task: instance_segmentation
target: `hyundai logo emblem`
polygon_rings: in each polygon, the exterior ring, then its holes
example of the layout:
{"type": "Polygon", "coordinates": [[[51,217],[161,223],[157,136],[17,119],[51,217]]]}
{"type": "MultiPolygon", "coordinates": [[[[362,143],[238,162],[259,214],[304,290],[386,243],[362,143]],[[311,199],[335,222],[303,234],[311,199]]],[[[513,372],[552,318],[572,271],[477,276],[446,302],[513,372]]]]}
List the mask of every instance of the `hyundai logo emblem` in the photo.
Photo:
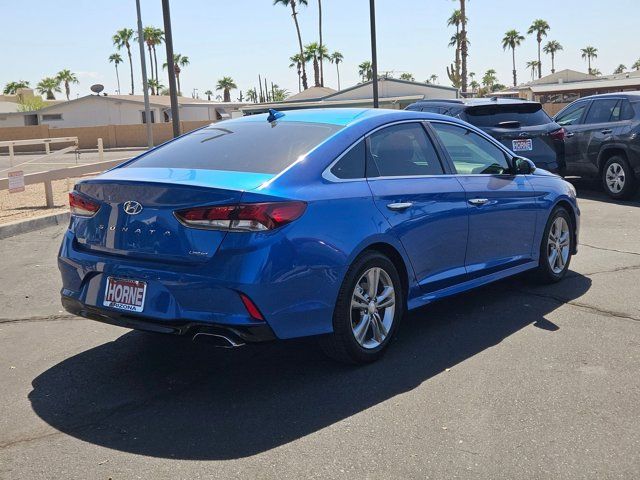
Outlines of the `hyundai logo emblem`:
{"type": "Polygon", "coordinates": [[[123,208],[125,212],[126,213],[130,215],[136,215],[140,213],[143,209],[142,205],[139,202],[135,201],[128,201],[124,203],[123,208]]]}

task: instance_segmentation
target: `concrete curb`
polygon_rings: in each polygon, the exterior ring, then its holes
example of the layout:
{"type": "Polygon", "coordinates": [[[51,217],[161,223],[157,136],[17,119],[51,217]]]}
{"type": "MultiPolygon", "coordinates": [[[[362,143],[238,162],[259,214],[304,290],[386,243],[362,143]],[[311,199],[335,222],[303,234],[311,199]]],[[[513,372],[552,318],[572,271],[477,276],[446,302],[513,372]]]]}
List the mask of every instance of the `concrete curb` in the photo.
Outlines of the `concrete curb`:
{"type": "Polygon", "coordinates": [[[0,226],[0,239],[8,238],[17,235],[34,231],[51,226],[58,225],[68,222],[70,216],[70,212],[63,212],[61,213],[8,223],[0,226]]]}

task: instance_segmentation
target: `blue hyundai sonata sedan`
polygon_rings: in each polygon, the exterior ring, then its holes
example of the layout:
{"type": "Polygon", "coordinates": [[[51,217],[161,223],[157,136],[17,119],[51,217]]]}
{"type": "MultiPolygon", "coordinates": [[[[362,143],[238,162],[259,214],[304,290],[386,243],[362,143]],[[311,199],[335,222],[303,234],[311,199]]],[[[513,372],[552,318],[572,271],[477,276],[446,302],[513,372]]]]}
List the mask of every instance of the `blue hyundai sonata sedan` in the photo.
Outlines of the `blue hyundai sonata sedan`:
{"type": "Polygon", "coordinates": [[[516,155],[478,129],[454,118],[421,112],[365,109],[316,109],[256,115],[213,124],[161,145],[99,176],[79,182],[70,194],[71,220],[59,251],[59,267],[63,279],[62,304],[72,314],[134,329],[213,339],[222,346],[317,335],[324,350],[333,358],[352,363],[366,363],[381,357],[396,332],[405,311],[530,269],[544,283],[562,280],[577,249],[580,215],[573,186],[516,155]]]}

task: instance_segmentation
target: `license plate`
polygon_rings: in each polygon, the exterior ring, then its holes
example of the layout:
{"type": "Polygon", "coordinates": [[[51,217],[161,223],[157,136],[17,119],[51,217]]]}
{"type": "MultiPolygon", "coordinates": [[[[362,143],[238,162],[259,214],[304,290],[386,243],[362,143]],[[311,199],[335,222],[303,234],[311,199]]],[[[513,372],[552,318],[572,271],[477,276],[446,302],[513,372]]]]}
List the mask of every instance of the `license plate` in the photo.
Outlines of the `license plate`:
{"type": "Polygon", "coordinates": [[[112,277],[108,277],[104,296],[103,305],[109,307],[134,312],[142,312],[144,308],[144,304],[146,292],[146,282],[127,279],[120,279],[112,277]]]}
{"type": "Polygon", "coordinates": [[[532,149],[532,139],[518,139],[512,141],[512,149],[514,152],[523,151],[531,151],[532,149]]]}

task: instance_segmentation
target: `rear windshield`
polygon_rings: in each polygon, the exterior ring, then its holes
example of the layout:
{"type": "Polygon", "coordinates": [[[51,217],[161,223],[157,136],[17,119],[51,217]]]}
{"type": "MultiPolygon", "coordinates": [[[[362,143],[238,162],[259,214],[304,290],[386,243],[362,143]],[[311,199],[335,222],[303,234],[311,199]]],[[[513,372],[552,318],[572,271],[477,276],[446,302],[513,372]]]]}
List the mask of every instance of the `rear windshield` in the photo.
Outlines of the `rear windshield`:
{"type": "Polygon", "coordinates": [[[540,104],[533,103],[529,104],[511,104],[493,105],[470,107],[466,112],[469,123],[481,127],[498,127],[501,123],[515,121],[519,122],[521,126],[532,126],[548,124],[552,121],[549,116],[545,113],[540,104]]]}
{"type": "Polygon", "coordinates": [[[296,160],[343,127],[338,125],[300,122],[278,122],[271,124],[265,120],[264,122],[224,122],[203,128],[167,144],[130,163],[127,167],[177,168],[218,170],[273,174],[281,172],[296,160]]]}

